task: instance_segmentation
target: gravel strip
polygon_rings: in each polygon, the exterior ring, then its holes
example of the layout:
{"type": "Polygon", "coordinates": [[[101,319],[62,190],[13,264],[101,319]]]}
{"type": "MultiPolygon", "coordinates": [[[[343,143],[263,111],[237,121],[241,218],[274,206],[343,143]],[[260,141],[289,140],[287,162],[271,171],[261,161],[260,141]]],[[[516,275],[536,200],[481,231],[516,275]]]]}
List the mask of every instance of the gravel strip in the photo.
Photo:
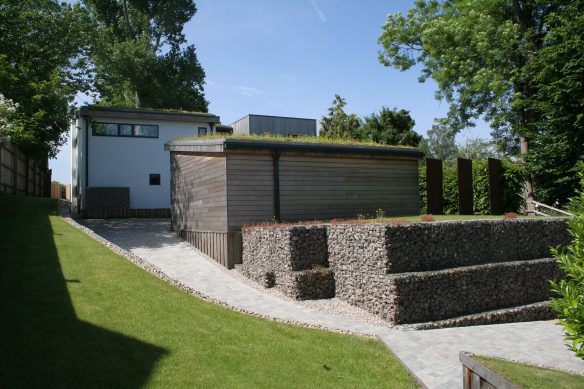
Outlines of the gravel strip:
{"type": "MultiPolygon", "coordinates": [[[[174,286],[194,296],[209,302],[220,305],[238,312],[278,322],[309,328],[322,329],[339,333],[345,333],[368,337],[376,337],[371,335],[353,331],[339,329],[297,321],[289,320],[285,320],[275,317],[245,310],[231,305],[223,301],[218,300],[204,294],[174,278],[170,277],[157,267],[144,260],[138,256],[130,252],[125,250],[102,237],[70,216],[69,207],[69,203],[62,200],[59,203],[59,213],[63,219],[72,226],[80,230],[94,240],[104,245],[117,254],[123,257],[139,267],[174,286]]],[[[203,254],[205,259],[222,270],[225,271],[260,291],[278,298],[283,298],[297,303],[297,301],[278,294],[259,287],[235,271],[224,268],[203,254]]],[[[339,301],[330,304],[331,310],[327,312],[346,316],[340,312],[348,311],[356,308],[348,306],[348,304],[339,301]],[[338,305],[338,308],[332,308],[338,305]],[[342,307],[345,305],[349,307],[342,307]]],[[[320,309],[318,306],[312,306],[310,304],[304,304],[307,308],[320,309]]],[[[360,313],[353,313],[358,320],[366,321],[358,318],[360,313]]],[[[362,316],[370,315],[363,311],[362,316]]],[[[377,324],[372,322],[367,321],[372,324],[377,324]]]]}

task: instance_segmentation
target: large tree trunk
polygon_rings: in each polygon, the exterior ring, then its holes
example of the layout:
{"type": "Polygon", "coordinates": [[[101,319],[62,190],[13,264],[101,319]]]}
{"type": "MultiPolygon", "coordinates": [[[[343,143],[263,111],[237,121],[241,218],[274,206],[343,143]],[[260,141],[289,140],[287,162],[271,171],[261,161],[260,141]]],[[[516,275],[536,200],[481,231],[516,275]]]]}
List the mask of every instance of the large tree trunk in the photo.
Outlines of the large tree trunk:
{"type": "MultiPolygon", "coordinates": [[[[528,174],[524,187],[524,198],[526,202],[526,210],[534,210],[533,202],[535,199],[534,194],[534,190],[531,176],[528,174]]],[[[529,148],[529,144],[527,140],[524,135],[519,135],[520,147],[520,153],[523,160],[525,160],[526,155],[528,154],[529,148]]]]}
{"type": "Polygon", "coordinates": [[[137,90],[135,90],[134,96],[135,104],[135,108],[139,108],[141,107],[141,103],[139,94],[137,90]]]}

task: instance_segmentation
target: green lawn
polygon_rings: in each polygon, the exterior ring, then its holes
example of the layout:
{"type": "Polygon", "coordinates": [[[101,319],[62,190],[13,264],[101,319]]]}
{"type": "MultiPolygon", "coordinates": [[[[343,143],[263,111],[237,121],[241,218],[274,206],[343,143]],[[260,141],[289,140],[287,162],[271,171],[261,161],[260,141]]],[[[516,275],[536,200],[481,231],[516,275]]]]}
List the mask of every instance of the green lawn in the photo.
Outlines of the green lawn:
{"type": "Polygon", "coordinates": [[[564,389],[577,389],[584,388],[584,376],[573,374],[551,369],[543,368],[531,365],[513,362],[501,359],[476,355],[472,357],[475,358],[485,365],[498,373],[517,385],[524,388],[553,389],[561,388],[564,389]]]}
{"type": "Polygon", "coordinates": [[[147,273],[70,226],[55,214],[56,204],[52,200],[0,196],[0,387],[169,387],[365,387],[413,388],[418,386],[405,370],[377,340],[281,324],[234,312],[191,296],[147,273]]]}

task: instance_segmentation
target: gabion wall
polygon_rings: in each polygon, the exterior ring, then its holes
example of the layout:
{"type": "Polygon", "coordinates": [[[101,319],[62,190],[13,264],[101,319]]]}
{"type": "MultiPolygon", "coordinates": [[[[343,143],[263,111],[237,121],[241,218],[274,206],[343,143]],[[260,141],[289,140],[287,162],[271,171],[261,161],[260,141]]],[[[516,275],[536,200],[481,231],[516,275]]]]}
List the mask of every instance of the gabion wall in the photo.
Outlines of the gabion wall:
{"type": "Polygon", "coordinates": [[[383,223],[359,224],[328,224],[309,226],[249,227],[243,233],[243,268],[252,277],[265,284],[271,279],[288,294],[296,298],[323,298],[313,296],[324,295],[337,297],[385,318],[388,322],[396,324],[432,321],[548,300],[550,296],[549,280],[558,278],[560,274],[554,259],[550,259],[549,248],[568,243],[570,239],[566,226],[566,219],[554,218],[462,221],[450,222],[397,224],[383,223]],[[298,271],[328,266],[335,279],[323,289],[333,288],[333,293],[314,292],[323,288],[318,286],[319,278],[311,278],[311,282],[300,282],[301,277],[291,274],[298,271]]]}

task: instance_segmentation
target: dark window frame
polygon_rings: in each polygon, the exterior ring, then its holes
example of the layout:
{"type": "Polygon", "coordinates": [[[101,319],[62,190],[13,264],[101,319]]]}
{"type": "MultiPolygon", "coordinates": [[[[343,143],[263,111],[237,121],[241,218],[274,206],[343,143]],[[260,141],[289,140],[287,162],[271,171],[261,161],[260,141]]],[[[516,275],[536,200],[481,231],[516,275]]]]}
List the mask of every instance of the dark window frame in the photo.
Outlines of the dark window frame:
{"type": "Polygon", "coordinates": [[[206,127],[198,127],[198,135],[199,137],[204,136],[206,136],[208,133],[208,128],[206,127]],[[201,130],[204,130],[204,134],[201,135],[201,130]]]}
{"type": "Polygon", "coordinates": [[[137,138],[158,139],[159,137],[159,125],[151,124],[126,123],[98,122],[94,122],[91,127],[92,127],[92,136],[107,137],[133,138],[137,138]],[[99,125],[117,125],[117,135],[104,134],[100,134],[96,133],[96,129],[94,124],[99,125]],[[145,126],[154,127],[156,130],[156,136],[135,135],[135,126],[145,126]],[[132,126],[132,135],[123,135],[120,133],[122,125],[132,126]]]}
{"type": "Polygon", "coordinates": [[[158,173],[153,173],[149,174],[149,185],[152,186],[160,186],[161,184],[161,175],[158,173]],[[154,179],[154,184],[153,182],[154,179]]]}

